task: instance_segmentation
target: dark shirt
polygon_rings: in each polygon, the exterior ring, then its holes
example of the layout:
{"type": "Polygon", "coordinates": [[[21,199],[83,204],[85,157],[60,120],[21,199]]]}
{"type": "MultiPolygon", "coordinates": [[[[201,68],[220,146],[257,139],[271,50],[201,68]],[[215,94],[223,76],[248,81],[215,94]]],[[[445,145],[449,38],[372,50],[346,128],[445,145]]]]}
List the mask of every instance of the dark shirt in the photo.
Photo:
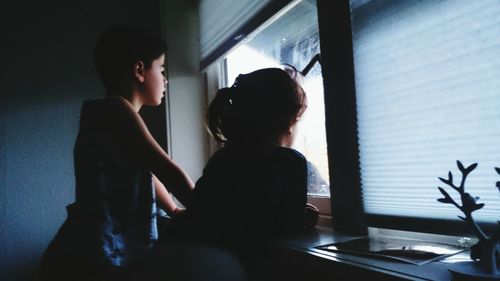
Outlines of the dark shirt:
{"type": "Polygon", "coordinates": [[[268,239],[293,234],[303,229],[304,215],[304,208],[306,203],[307,181],[307,162],[303,155],[293,149],[275,146],[259,147],[250,148],[227,145],[215,153],[209,161],[195,187],[193,204],[188,209],[185,214],[174,223],[186,231],[185,235],[195,239],[220,245],[236,253],[245,267],[250,269],[268,239]]]}

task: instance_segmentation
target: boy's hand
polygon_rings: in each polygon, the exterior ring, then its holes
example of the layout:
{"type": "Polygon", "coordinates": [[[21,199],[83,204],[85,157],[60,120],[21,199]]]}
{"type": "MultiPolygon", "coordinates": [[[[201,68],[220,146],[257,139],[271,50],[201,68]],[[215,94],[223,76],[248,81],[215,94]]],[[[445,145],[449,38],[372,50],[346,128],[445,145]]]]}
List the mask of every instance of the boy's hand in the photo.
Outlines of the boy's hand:
{"type": "Polygon", "coordinates": [[[186,209],[184,208],[180,208],[178,207],[174,209],[171,213],[172,217],[176,217],[180,215],[185,212],[186,209]]]}

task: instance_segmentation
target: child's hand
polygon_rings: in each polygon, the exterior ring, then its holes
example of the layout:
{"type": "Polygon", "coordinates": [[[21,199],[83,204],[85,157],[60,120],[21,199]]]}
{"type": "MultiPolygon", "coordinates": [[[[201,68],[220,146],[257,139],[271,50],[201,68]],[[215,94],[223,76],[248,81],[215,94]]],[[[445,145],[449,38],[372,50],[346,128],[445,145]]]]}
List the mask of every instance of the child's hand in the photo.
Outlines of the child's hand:
{"type": "Polygon", "coordinates": [[[174,217],[176,217],[180,215],[185,212],[186,209],[184,208],[180,208],[179,207],[175,208],[171,213],[171,216],[174,217]]]}
{"type": "Polygon", "coordinates": [[[311,204],[307,203],[305,208],[304,225],[305,228],[312,228],[317,224],[319,217],[319,209],[315,206],[311,204]]]}

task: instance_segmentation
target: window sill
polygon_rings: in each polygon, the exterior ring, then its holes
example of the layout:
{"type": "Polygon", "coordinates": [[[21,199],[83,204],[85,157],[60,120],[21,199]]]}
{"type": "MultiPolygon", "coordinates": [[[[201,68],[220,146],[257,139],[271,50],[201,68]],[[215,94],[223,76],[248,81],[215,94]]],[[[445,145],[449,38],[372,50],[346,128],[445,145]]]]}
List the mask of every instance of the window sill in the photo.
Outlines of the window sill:
{"type": "Polygon", "coordinates": [[[307,197],[307,202],[315,206],[319,209],[321,215],[326,216],[330,216],[331,214],[331,208],[330,197],[325,196],[309,195],[307,197]]]}
{"type": "MultiPolygon", "coordinates": [[[[441,261],[437,261],[422,265],[416,265],[393,261],[347,254],[331,253],[326,254],[322,251],[314,248],[318,246],[348,240],[355,237],[334,232],[330,228],[319,227],[294,238],[277,240],[272,243],[268,258],[272,260],[266,262],[264,274],[258,274],[266,277],[258,280],[339,280],[451,280],[452,276],[447,268],[448,264],[441,261]]],[[[467,252],[461,255],[467,256],[467,252]]]]}

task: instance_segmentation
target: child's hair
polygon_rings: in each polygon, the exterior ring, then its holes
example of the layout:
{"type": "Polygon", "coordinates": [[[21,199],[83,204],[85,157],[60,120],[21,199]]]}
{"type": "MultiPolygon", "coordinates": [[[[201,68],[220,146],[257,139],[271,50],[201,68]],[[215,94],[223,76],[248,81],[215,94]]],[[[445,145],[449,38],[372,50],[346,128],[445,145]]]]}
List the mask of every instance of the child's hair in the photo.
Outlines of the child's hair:
{"type": "Polygon", "coordinates": [[[297,70],[288,68],[286,71],[278,68],[265,68],[246,74],[239,75],[232,87],[220,89],[208,108],[206,119],[209,131],[219,143],[232,142],[273,142],[288,131],[289,127],[295,123],[307,107],[307,102],[305,93],[297,80],[297,70]]]}
{"type": "Polygon", "coordinates": [[[101,34],[98,40],[94,54],[94,62],[100,78],[108,92],[114,89],[123,79],[132,74],[133,64],[138,61],[142,61],[146,69],[150,67],[152,62],[166,52],[167,47],[163,40],[159,37],[149,33],[139,27],[124,25],[114,25],[101,34]]]}

